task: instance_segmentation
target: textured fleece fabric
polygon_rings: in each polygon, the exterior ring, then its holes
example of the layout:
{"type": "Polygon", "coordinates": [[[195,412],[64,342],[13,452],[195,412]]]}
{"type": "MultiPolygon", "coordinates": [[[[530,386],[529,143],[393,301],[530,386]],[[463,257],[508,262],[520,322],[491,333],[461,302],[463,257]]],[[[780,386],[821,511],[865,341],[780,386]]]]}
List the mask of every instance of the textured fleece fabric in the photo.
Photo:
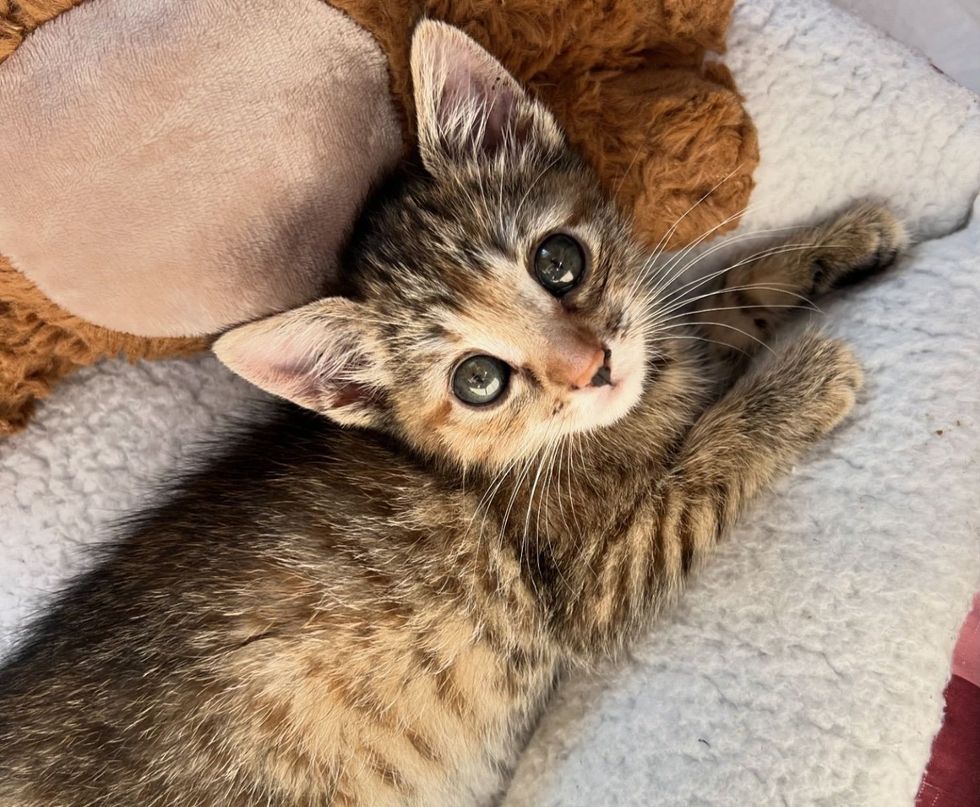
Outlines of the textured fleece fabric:
{"type": "MultiPolygon", "coordinates": [[[[681,605],[665,616],[627,662],[564,682],[521,762],[505,807],[806,805],[892,807],[911,805],[940,717],[955,635],[980,579],[977,508],[980,443],[977,369],[980,358],[980,210],[972,222],[958,232],[920,245],[889,275],[826,305],[825,326],[852,340],[867,372],[867,386],[852,417],[746,514],[736,532],[699,576],[681,605]]],[[[764,158],[747,227],[764,228],[804,222],[868,195],[887,197],[928,238],[963,227],[980,184],[980,111],[975,97],[943,79],[926,62],[818,0],[744,0],[737,6],[728,60],[759,126],[764,158]]],[[[192,361],[91,367],[75,375],[44,403],[29,431],[0,443],[0,639],[8,649],[17,629],[69,575],[87,566],[85,547],[108,539],[115,520],[158,499],[158,485],[195,454],[195,445],[261,398],[207,357],[192,361]]]]}
{"type": "Polygon", "coordinates": [[[762,161],[743,233],[813,221],[861,197],[887,199],[924,238],[946,237],[920,244],[890,274],[822,305],[824,326],[852,343],[866,370],[866,387],[852,416],[775,488],[757,501],[675,611],[663,619],[627,662],[566,682],[523,757],[504,807],[663,807],[769,805],[840,807],[911,807],[940,721],[955,638],[980,582],[980,330],[980,203],[980,105],[975,95],[949,82],[918,55],[820,0],[743,0],[736,7],[727,59],[759,130],[762,161]]]}
{"type": "Polygon", "coordinates": [[[94,324],[121,331],[158,336],[200,335],[310,301],[333,277],[336,254],[370,186],[402,153],[402,133],[389,91],[387,61],[374,39],[347,15],[318,0],[140,0],[101,0],[82,4],[40,27],[7,60],[0,71],[0,244],[6,257],[56,303],[94,324]]]}

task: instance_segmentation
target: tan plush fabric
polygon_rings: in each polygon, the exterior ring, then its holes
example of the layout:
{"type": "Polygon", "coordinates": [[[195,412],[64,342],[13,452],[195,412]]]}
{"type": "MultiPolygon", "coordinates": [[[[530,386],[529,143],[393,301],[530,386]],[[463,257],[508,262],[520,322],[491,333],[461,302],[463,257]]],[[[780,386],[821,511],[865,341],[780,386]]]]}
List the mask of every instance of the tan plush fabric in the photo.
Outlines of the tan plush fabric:
{"type": "Polygon", "coordinates": [[[25,41],[0,72],[0,175],[5,177],[0,205],[0,247],[13,264],[59,305],[92,323],[116,330],[151,336],[203,335],[308,302],[331,283],[338,250],[371,184],[401,156],[402,135],[388,91],[387,60],[370,35],[341,12],[316,0],[93,0],[46,24],[25,41]]]}
{"type": "MultiPolygon", "coordinates": [[[[91,364],[104,356],[122,353],[132,360],[189,354],[203,349],[208,341],[204,339],[147,339],[104,330],[83,321],[55,305],[0,254],[0,437],[17,431],[26,425],[37,399],[44,397],[59,380],[77,368],[91,364]]],[[[59,14],[82,0],[0,0],[0,70],[4,61],[34,28],[59,14]]]]}

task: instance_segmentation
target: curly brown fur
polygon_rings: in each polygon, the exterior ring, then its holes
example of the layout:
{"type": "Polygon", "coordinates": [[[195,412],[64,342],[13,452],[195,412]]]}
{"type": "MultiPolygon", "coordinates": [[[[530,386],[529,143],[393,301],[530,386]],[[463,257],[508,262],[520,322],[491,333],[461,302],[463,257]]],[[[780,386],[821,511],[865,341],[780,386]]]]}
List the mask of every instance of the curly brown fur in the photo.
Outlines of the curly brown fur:
{"type": "Polygon", "coordinates": [[[176,339],[150,339],[107,330],[90,324],[70,314],[52,302],[6,260],[0,255],[0,287],[4,290],[0,303],[0,437],[23,429],[31,415],[36,402],[49,394],[55,384],[67,375],[104,357],[124,355],[131,361],[187,355],[206,349],[211,340],[198,338],[176,339]]]}
{"type": "Polygon", "coordinates": [[[85,0],[0,0],[0,64],[20,45],[25,37],[42,24],[85,0]]]}
{"type": "Polygon", "coordinates": [[[733,0],[614,0],[599,10],[592,0],[384,0],[331,0],[331,4],[345,11],[375,36],[390,59],[393,94],[406,112],[406,133],[413,131],[409,52],[410,31],[423,15],[457,25],[483,45],[553,110],[573,146],[595,167],[603,187],[631,214],[635,234],[647,247],[659,243],[683,213],[690,212],[669,234],[669,247],[680,247],[721,222],[729,222],[719,232],[735,226],[753,188],[752,174],[759,160],[757,134],[725,67],[703,61],[706,51],[723,52],[733,0]]]}
{"type": "MultiPolygon", "coordinates": [[[[420,123],[420,161],[390,180],[369,207],[345,258],[348,294],[238,329],[218,342],[218,355],[248,377],[351,429],[294,408],[232,442],[235,448],[183,483],[167,505],[139,520],[101,566],[67,592],[0,676],[0,805],[7,807],[241,807],[265,805],[478,805],[498,795],[523,739],[562,672],[620,652],[671,599],[752,497],[848,414],[862,379],[849,348],[813,333],[779,345],[722,394],[693,322],[672,331],[673,298],[646,283],[649,263],[628,238],[628,227],[550,117],[473,44],[445,25],[420,26],[413,55],[420,123]],[[474,407],[452,396],[459,358],[494,348],[513,362],[510,384],[492,405],[474,407]],[[590,260],[574,286],[558,295],[531,277],[535,243],[557,231],[578,239],[590,260]],[[579,341],[604,345],[596,364],[570,362],[579,341]]],[[[864,245],[901,234],[887,213],[866,211],[829,228],[864,245]]],[[[865,246],[831,264],[838,279],[870,254],[865,246]]],[[[796,277],[797,267],[769,262],[769,278],[796,277]]],[[[812,256],[828,267],[829,252],[818,246],[812,256]]]]}

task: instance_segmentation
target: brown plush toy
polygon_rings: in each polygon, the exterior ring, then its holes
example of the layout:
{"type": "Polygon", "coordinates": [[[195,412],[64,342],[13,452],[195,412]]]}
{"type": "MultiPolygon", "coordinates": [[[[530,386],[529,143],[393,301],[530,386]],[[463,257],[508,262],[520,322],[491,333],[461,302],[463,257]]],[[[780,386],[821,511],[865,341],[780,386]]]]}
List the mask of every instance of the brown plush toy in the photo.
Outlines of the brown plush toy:
{"type": "Polygon", "coordinates": [[[233,324],[307,302],[329,291],[336,277],[336,255],[369,188],[412,144],[408,47],[411,31],[422,15],[442,19],[466,29],[548,104],[611,191],[635,217],[638,237],[653,247],[700,198],[711,192],[668,237],[670,248],[684,245],[745,207],[758,157],[756,135],[724,66],[704,59],[706,51],[722,52],[733,0],[273,0],[182,0],[0,0],[0,251],[0,435],[25,426],[35,401],[71,370],[119,353],[134,359],[184,355],[202,349],[215,334],[233,324]]]}

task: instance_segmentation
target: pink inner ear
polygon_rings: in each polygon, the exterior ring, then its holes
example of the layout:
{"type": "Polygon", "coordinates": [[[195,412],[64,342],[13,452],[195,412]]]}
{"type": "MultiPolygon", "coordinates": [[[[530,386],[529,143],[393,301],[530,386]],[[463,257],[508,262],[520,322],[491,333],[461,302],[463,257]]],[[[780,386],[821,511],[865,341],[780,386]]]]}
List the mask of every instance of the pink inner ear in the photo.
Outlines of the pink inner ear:
{"type": "Polygon", "coordinates": [[[476,143],[477,131],[468,132],[468,141],[482,150],[490,152],[496,151],[504,141],[509,129],[513,129],[517,108],[518,95],[513,82],[496,62],[479,54],[456,54],[445,54],[449,58],[458,57],[456,63],[448,70],[440,103],[439,118],[441,126],[446,128],[461,109],[474,108],[479,112],[472,120],[475,126],[485,122],[481,140],[476,143]]]}
{"type": "MultiPolygon", "coordinates": [[[[488,115],[483,145],[484,149],[495,150],[501,145],[507,132],[514,129],[514,122],[516,107],[516,101],[514,93],[509,88],[502,86],[492,100],[488,115]]],[[[511,131],[512,136],[517,132],[511,131]]]]}
{"type": "Polygon", "coordinates": [[[264,330],[257,328],[253,333],[244,333],[233,342],[222,358],[235,371],[259,387],[273,394],[293,401],[311,409],[318,403],[319,395],[317,374],[315,369],[318,356],[312,348],[312,343],[304,333],[291,333],[286,329],[264,330]]]}
{"type": "Polygon", "coordinates": [[[294,329],[282,328],[263,346],[266,351],[258,360],[263,363],[269,391],[309,408],[324,410],[363,406],[373,400],[372,389],[351,377],[359,370],[363,370],[368,362],[360,352],[355,339],[343,333],[339,322],[319,322],[313,319],[294,329]]]}
{"type": "Polygon", "coordinates": [[[357,321],[364,315],[360,305],[341,298],[333,298],[311,304],[303,308],[234,329],[220,338],[214,345],[214,352],[232,370],[266,391],[332,417],[340,423],[367,424],[373,416],[372,405],[378,402],[377,393],[364,378],[374,366],[372,355],[368,353],[363,330],[357,321]]]}

